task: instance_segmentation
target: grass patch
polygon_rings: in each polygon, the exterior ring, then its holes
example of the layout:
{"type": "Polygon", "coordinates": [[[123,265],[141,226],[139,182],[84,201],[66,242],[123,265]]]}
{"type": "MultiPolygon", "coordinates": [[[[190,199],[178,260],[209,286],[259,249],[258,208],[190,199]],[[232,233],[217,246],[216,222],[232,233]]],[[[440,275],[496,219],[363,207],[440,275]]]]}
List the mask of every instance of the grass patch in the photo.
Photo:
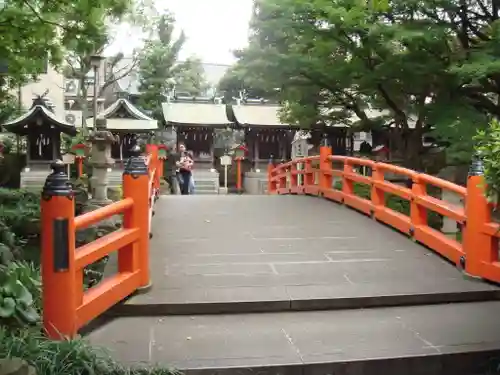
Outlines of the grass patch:
{"type": "Polygon", "coordinates": [[[35,368],[37,375],[162,375],[181,374],[176,370],[157,368],[136,368],[123,366],[115,362],[104,349],[94,347],[83,339],[78,339],[62,341],[52,341],[48,340],[34,328],[14,331],[8,330],[4,327],[0,327],[0,358],[21,358],[35,368]]]}

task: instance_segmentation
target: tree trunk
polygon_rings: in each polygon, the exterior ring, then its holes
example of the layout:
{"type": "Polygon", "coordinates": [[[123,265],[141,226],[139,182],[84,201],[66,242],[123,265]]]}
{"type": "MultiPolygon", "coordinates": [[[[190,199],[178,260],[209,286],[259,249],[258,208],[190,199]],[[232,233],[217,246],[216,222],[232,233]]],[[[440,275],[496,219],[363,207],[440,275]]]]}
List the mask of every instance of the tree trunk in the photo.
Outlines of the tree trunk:
{"type": "Polygon", "coordinates": [[[395,137],[394,138],[396,149],[396,153],[402,158],[404,167],[418,171],[423,171],[422,146],[422,131],[418,129],[396,128],[394,133],[395,137]]]}

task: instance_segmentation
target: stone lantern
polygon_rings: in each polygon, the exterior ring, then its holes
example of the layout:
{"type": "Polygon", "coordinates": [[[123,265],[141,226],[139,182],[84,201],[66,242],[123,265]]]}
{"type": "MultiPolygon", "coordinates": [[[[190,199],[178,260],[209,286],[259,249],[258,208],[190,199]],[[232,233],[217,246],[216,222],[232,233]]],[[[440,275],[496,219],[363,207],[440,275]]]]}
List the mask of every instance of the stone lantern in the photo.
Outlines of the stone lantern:
{"type": "Polygon", "coordinates": [[[108,181],[108,174],[114,164],[114,160],[111,156],[111,146],[116,140],[114,135],[106,129],[106,119],[102,118],[96,118],[96,128],[89,137],[89,141],[92,144],[89,163],[92,167],[91,189],[92,197],[90,204],[99,206],[103,206],[111,203],[111,200],[107,197],[108,181]]]}
{"type": "MultiPolygon", "coordinates": [[[[308,156],[309,151],[310,147],[308,140],[311,136],[308,132],[301,131],[297,131],[291,144],[292,148],[291,153],[292,160],[303,158],[308,156]]],[[[301,174],[297,176],[298,184],[301,185],[303,184],[303,175],[301,174]]],[[[304,163],[297,163],[297,170],[303,170],[305,166],[304,167],[304,163]]]]}

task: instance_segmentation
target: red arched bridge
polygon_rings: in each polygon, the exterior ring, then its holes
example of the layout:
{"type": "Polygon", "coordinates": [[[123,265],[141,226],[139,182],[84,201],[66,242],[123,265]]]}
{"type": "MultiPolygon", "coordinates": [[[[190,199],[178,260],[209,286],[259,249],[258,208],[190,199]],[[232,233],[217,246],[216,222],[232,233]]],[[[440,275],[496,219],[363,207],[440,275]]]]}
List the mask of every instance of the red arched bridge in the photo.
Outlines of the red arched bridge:
{"type": "Polygon", "coordinates": [[[500,302],[498,248],[499,226],[491,217],[492,209],[484,197],[481,161],[474,161],[466,187],[396,166],[365,159],[333,155],[329,147],[322,147],[319,155],[268,167],[268,196],[166,196],[158,197],[162,168],[155,145],[148,147],[148,156],[134,155],[123,172],[123,200],[75,218],[72,193],[63,170],[58,164],[44,187],[42,205],[44,326],[51,337],[74,336],[82,329],[91,328],[90,341],[108,348],[119,361],[136,364],[174,366],[189,373],[218,374],[255,373],[266,374],[475,374],[497,365],[500,352],[500,302]],[[75,232],[114,215],[123,215],[123,228],[82,247],[75,248],[75,232]],[[83,288],[83,268],[111,253],[106,279],[88,291],[83,288]],[[461,232],[453,238],[434,228],[429,220],[430,211],[456,221],[461,232]],[[466,203],[458,207],[431,194],[431,186],[452,192],[466,203]],[[400,212],[387,204],[388,196],[395,196],[409,208],[400,212]],[[413,183],[402,186],[386,179],[388,173],[403,176],[413,183]],[[358,165],[371,169],[370,177],[357,173],[358,165]],[[361,183],[368,193],[360,196],[355,189],[361,183]]]}

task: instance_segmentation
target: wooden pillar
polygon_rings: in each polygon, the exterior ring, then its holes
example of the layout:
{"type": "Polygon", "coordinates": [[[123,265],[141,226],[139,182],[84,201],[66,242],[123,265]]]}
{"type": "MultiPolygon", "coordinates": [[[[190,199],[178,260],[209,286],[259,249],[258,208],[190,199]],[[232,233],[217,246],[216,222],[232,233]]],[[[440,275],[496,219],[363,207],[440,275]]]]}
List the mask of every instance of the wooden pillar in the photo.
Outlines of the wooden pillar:
{"type": "Polygon", "coordinates": [[[211,137],[210,144],[210,154],[212,162],[211,161],[212,168],[215,168],[216,166],[215,153],[214,141],[215,143],[215,133],[213,129],[212,128],[209,136],[211,137]]]}
{"type": "Polygon", "coordinates": [[[259,153],[259,142],[260,144],[258,137],[254,136],[256,137],[253,137],[254,146],[253,150],[254,154],[254,168],[258,169],[259,167],[259,162],[260,158],[259,153]]]}
{"type": "Polygon", "coordinates": [[[60,158],[59,157],[56,147],[57,147],[57,141],[56,143],[54,134],[51,133],[49,139],[50,139],[50,143],[52,150],[52,160],[56,160],[60,158]]]}
{"type": "Polygon", "coordinates": [[[282,133],[278,135],[280,148],[280,159],[282,160],[286,160],[286,149],[285,140],[286,140],[282,133]]]}

